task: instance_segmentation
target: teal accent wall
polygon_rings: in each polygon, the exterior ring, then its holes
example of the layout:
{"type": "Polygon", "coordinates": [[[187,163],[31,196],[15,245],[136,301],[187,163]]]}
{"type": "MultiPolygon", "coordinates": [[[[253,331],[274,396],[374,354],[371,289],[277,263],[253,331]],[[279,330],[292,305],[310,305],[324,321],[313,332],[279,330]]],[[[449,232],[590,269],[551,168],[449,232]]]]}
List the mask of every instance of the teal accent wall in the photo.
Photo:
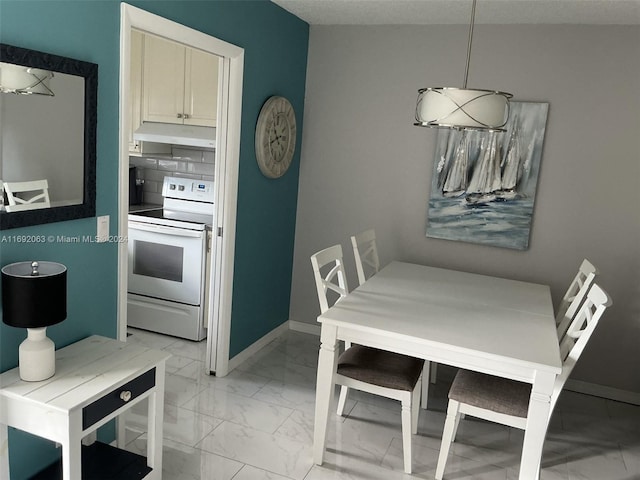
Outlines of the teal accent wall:
{"type": "MultiPolygon", "coordinates": [[[[306,23],[267,0],[246,1],[142,0],[130,4],[214,36],[245,49],[235,267],[230,352],[234,356],[288,319],[292,265],[309,28],[306,23]],[[296,152],[291,168],[281,179],[271,180],[262,175],[256,163],[253,142],[256,121],[262,104],[273,94],[287,97],[295,108],[298,125],[296,152]]],[[[110,235],[117,235],[119,22],[121,5],[117,0],[71,1],[53,0],[0,0],[0,42],[70,57],[98,64],[97,215],[110,215],[110,235]]],[[[68,266],[68,319],[47,331],[59,348],[92,334],[115,337],[117,330],[117,244],[69,243],[62,239],[96,234],[96,218],[0,231],[0,265],[34,259],[60,262],[68,266]],[[22,243],[27,236],[44,236],[44,243],[22,243]]],[[[50,443],[20,432],[10,431],[11,480],[23,480],[53,461],[60,454],[50,443]]],[[[26,336],[25,331],[0,324],[0,372],[17,366],[17,347],[26,336]]]]}

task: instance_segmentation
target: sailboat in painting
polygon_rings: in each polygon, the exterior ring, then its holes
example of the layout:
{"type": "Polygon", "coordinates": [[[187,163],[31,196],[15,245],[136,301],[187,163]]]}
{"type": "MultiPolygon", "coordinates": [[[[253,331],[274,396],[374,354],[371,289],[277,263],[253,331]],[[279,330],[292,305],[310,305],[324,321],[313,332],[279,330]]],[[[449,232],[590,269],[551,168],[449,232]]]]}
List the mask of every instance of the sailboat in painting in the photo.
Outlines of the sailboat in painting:
{"type": "Polygon", "coordinates": [[[442,188],[442,193],[444,197],[457,197],[463,195],[467,188],[468,150],[468,146],[466,132],[463,132],[456,148],[453,159],[448,167],[442,188]]]}
{"type": "Polygon", "coordinates": [[[498,132],[490,132],[485,136],[481,136],[480,153],[475,164],[471,165],[469,153],[470,146],[475,143],[474,137],[469,137],[466,131],[462,132],[457,142],[450,140],[446,154],[442,155],[437,170],[439,174],[438,186],[443,197],[448,198],[463,197],[467,206],[483,205],[495,201],[507,201],[520,198],[521,194],[517,191],[525,169],[520,141],[520,131],[517,118],[507,145],[506,153],[503,158],[498,132]],[[451,156],[451,149],[454,144],[455,148],[451,156]]]}
{"type": "Polygon", "coordinates": [[[475,167],[467,189],[466,201],[469,206],[480,205],[495,201],[497,197],[496,192],[502,189],[501,167],[500,169],[501,159],[500,148],[498,144],[495,132],[490,132],[488,138],[483,139],[480,157],[475,167]]]}
{"type": "Polygon", "coordinates": [[[517,188],[521,179],[523,167],[519,136],[519,129],[516,121],[510,137],[509,142],[504,160],[504,164],[502,176],[502,188],[496,192],[497,199],[505,201],[514,199],[518,197],[517,188]]]}

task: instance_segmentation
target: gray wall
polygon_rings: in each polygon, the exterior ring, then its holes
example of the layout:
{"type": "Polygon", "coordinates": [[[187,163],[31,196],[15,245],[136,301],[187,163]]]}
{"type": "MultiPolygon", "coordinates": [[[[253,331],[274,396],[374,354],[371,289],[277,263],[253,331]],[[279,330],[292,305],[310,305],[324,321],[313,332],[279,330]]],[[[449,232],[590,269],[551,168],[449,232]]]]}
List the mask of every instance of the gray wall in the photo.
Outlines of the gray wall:
{"type": "Polygon", "coordinates": [[[550,106],[529,249],[517,251],[424,237],[436,131],[412,126],[417,89],[427,86],[462,86],[467,39],[465,26],[439,26],[311,27],[297,218],[290,319],[314,324],[319,311],[309,258],[313,252],[336,243],[343,243],[351,289],[357,285],[348,235],[375,227],[382,264],[394,259],[549,284],[556,304],[586,256],[602,271],[599,281],[611,294],[616,304],[606,313],[572,378],[640,393],[639,359],[640,319],[640,153],[638,136],[640,132],[640,27],[619,26],[502,26],[478,25],[475,31],[468,87],[497,89],[514,93],[514,100],[549,102],[550,106]]]}

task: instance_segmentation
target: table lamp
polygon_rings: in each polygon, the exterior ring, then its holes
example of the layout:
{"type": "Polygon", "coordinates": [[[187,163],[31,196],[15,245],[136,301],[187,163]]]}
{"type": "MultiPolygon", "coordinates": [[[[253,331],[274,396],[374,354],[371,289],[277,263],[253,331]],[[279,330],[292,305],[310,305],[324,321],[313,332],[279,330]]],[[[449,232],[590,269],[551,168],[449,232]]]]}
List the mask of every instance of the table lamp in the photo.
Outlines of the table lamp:
{"type": "Polygon", "coordinates": [[[55,375],[55,347],[53,341],[46,337],[46,327],[56,324],[66,319],[67,279],[67,270],[64,265],[53,262],[37,262],[20,262],[7,265],[1,269],[2,283],[2,314],[4,323],[14,327],[27,328],[28,335],[19,348],[19,371],[21,379],[27,381],[41,381],[55,375]]]}

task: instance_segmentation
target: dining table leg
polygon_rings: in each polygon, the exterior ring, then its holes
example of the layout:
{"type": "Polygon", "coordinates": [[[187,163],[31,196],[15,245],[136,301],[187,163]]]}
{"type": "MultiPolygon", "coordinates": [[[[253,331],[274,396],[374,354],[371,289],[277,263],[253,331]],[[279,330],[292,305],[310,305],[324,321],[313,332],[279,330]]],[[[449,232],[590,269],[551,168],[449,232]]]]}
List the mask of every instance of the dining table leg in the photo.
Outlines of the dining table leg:
{"type": "Polygon", "coordinates": [[[539,477],[539,472],[544,442],[549,422],[549,417],[551,410],[551,397],[553,390],[555,379],[555,375],[551,373],[537,372],[532,388],[526,425],[520,470],[519,480],[537,480],[539,477]]]}
{"type": "Polygon", "coordinates": [[[321,331],[321,343],[319,353],[317,376],[314,433],[313,457],[314,463],[320,465],[322,464],[325,450],[329,415],[331,409],[335,403],[334,375],[336,370],[338,354],[337,327],[323,324],[321,331]]]}

